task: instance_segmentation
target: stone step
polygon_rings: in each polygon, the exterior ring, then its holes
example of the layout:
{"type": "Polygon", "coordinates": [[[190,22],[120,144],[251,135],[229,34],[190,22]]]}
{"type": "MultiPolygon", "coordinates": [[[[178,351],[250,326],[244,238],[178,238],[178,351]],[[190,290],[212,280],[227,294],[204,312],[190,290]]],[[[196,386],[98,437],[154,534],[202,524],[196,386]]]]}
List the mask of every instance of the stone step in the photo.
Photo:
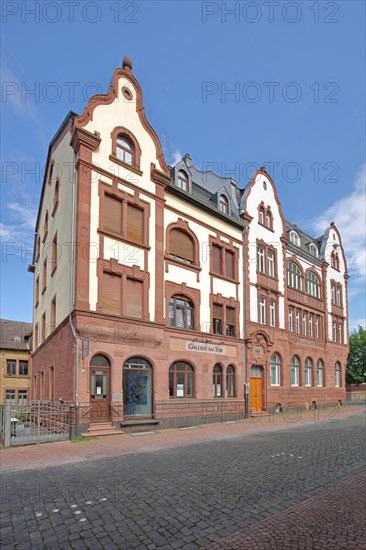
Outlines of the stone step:
{"type": "Polygon", "coordinates": [[[115,429],[109,429],[93,430],[93,431],[82,434],[84,438],[100,436],[112,436],[121,435],[124,433],[121,431],[119,431],[114,428],[115,429]]]}

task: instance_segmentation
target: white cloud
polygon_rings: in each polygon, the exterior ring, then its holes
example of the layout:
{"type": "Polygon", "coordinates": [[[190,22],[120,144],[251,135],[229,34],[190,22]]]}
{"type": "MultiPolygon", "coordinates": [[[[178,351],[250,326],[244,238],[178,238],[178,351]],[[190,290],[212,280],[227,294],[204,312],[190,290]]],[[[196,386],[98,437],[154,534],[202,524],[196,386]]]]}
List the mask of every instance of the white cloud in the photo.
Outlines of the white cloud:
{"type": "Polygon", "coordinates": [[[11,202],[5,205],[4,206],[9,218],[9,223],[0,223],[0,238],[3,243],[12,243],[16,245],[24,244],[28,246],[33,246],[34,233],[36,220],[37,210],[35,205],[29,197],[24,197],[24,203],[22,204],[18,202],[11,202]]]}
{"type": "Polygon", "coordinates": [[[360,318],[362,319],[350,320],[349,321],[349,332],[353,332],[353,331],[358,329],[358,326],[360,326],[366,330],[366,318],[360,318]]]}
{"type": "Polygon", "coordinates": [[[341,234],[342,242],[346,255],[348,270],[352,277],[350,283],[362,284],[365,285],[366,271],[366,180],[365,176],[366,165],[363,165],[357,173],[352,186],[352,190],[351,194],[336,201],[317,218],[313,223],[313,227],[317,232],[322,233],[326,227],[328,227],[331,221],[334,221],[341,234]]]}
{"type": "Polygon", "coordinates": [[[35,103],[41,99],[35,87],[38,83],[32,83],[34,89],[36,94],[26,93],[27,90],[33,88],[29,83],[20,81],[13,72],[9,70],[5,65],[2,69],[1,81],[3,93],[3,104],[8,104],[22,119],[27,120],[33,124],[35,122],[43,128],[44,126],[38,111],[35,105],[35,103]]]}
{"type": "Polygon", "coordinates": [[[171,164],[174,165],[177,163],[182,160],[183,156],[179,149],[175,149],[177,150],[174,150],[171,156],[172,160],[171,159],[171,164]]]}

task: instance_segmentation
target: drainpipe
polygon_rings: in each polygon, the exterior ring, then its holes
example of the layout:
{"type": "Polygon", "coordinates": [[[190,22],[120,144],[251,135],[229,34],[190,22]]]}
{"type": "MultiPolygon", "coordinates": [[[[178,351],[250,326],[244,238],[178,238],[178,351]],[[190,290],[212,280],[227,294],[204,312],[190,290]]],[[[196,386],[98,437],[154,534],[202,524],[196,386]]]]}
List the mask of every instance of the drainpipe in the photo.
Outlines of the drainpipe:
{"type": "Polygon", "coordinates": [[[75,344],[75,361],[74,365],[75,381],[75,435],[79,436],[79,393],[78,389],[79,381],[79,345],[74,325],[72,319],[72,313],[74,306],[74,293],[73,293],[75,269],[75,207],[76,199],[75,201],[76,189],[76,155],[74,151],[73,159],[72,182],[72,218],[71,241],[71,249],[72,249],[70,265],[70,307],[69,322],[75,344]]]}
{"type": "Polygon", "coordinates": [[[247,298],[246,293],[246,274],[245,251],[245,235],[247,230],[247,226],[244,220],[243,236],[242,251],[242,259],[243,267],[242,265],[243,281],[243,338],[244,342],[243,351],[244,375],[245,406],[244,417],[249,419],[249,388],[247,376],[247,360],[246,337],[247,332],[246,327],[246,302],[247,298]]]}

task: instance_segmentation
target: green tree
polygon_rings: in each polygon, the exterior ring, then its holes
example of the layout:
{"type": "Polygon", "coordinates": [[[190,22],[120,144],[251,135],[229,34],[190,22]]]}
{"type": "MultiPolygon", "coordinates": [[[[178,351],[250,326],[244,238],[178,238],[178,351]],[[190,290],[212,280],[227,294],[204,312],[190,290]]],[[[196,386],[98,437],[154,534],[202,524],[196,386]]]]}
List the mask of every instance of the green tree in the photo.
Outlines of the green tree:
{"type": "Polygon", "coordinates": [[[366,331],[360,325],[358,329],[352,332],[349,337],[349,352],[346,370],[346,382],[351,383],[358,384],[366,381],[366,378],[364,374],[366,371],[366,331]]]}

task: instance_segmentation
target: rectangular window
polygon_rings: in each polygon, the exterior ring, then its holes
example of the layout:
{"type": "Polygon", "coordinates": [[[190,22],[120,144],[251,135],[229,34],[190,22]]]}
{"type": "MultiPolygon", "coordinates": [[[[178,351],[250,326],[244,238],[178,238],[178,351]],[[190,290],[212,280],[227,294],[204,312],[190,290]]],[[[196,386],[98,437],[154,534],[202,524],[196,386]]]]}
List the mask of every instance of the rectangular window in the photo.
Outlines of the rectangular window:
{"type": "Polygon", "coordinates": [[[223,306],[218,304],[213,304],[213,333],[216,334],[222,334],[223,322],[223,306]]]}
{"type": "Polygon", "coordinates": [[[49,400],[52,401],[54,400],[54,368],[52,365],[49,370],[49,400]]]}
{"type": "Polygon", "coordinates": [[[274,386],[279,386],[280,384],[280,365],[276,363],[271,363],[270,370],[271,385],[274,386]]]}
{"type": "Polygon", "coordinates": [[[275,327],[276,323],[276,303],[274,299],[270,299],[269,311],[270,315],[270,326],[275,327]]]}
{"type": "Polygon", "coordinates": [[[293,332],[293,308],[289,308],[288,321],[289,332],[293,332]]]}
{"type": "Polygon", "coordinates": [[[5,393],[5,398],[6,402],[10,403],[15,404],[16,394],[15,390],[7,389],[5,393]]]}
{"type": "Polygon", "coordinates": [[[7,359],[6,362],[6,368],[7,376],[15,376],[16,374],[16,360],[11,359],[7,359]]]}
{"type": "Polygon", "coordinates": [[[335,287],[333,283],[331,285],[331,303],[334,304],[335,304],[335,287]]]}
{"type": "Polygon", "coordinates": [[[19,376],[28,376],[28,361],[24,360],[20,360],[19,363],[19,376]]]}
{"type": "Polygon", "coordinates": [[[258,272],[263,273],[265,273],[265,254],[264,249],[262,246],[258,246],[257,252],[258,272]]]}
{"type": "Polygon", "coordinates": [[[312,337],[313,337],[313,315],[309,315],[309,336],[312,337]]]}
{"type": "Polygon", "coordinates": [[[235,308],[229,307],[227,305],[226,310],[226,336],[235,337],[235,308]]]}
{"type": "Polygon", "coordinates": [[[139,244],[143,243],[143,219],[144,215],[143,210],[134,206],[129,204],[127,207],[127,239],[139,244]]]}
{"type": "Polygon", "coordinates": [[[315,322],[315,337],[318,338],[319,338],[319,317],[316,317],[315,322]]]}
{"type": "Polygon", "coordinates": [[[104,200],[104,217],[103,226],[105,231],[113,233],[122,236],[122,201],[109,195],[105,195],[104,200]]]}
{"type": "Polygon", "coordinates": [[[34,338],[35,340],[35,344],[36,348],[38,346],[39,338],[39,327],[38,323],[36,323],[35,328],[34,338]]]}
{"type": "Polygon", "coordinates": [[[341,305],[341,290],[339,286],[338,286],[336,290],[336,305],[340,307],[341,305]]]}
{"type": "Polygon", "coordinates": [[[51,304],[51,328],[53,331],[56,327],[56,296],[55,296],[52,301],[51,304]]]}
{"type": "Polygon", "coordinates": [[[44,312],[42,316],[42,326],[41,330],[42,342],[44,342],[46,338],[46,313],[44,312]]]}
{"type": "Polygon", "coordinates": [[[27,403],[28,395],[28,391],[26,390],[18,390],[18,404],[21,405],[27,403]]]}
{"type": "Polygon", "coordinates": [[[273,278],[275,277],[275,255],[274,251],[270,250],[268,250],[268,275],[273,278]]]}
{"type": "Polygon", "coordinates": [[[52,261],[51,274],[52,276],[57,267],[58,252],[57,233],[56,233],[53,239],[52,246],[52,261]]]}
{"type": "Polygon", "coordinates": [[[342,325],[343,324],[339,323],[338,328],[338,339],[339,343],[342,343],[343,340],[342,335],[342,325]]]}
{"type": "Polygon", "coordinates": [[[234,253],[228,250],[225,250],[225,273],[226,277],[230,279],[234,279],[235,277],[235,271],[234,267],[235,255],[234,253]]]}
{"type": "Polygon", "coordinates": [[[212,269],[213,273],[220,274],[222,274],[221,255],[221,247],[218,246],[213,244],[212,247],[212,269]]]}
{"type": "Polygon", "coordinates": [[[298,386],[299,384],[299,367],[297,366],[292,366],[291,369],[291,385],[294,386],[298,386]]]}
{"type": "Polygon", "coordinates": [[[143,285],[142,281],[131,279],[128,278],[126,282],[125,313],[127,317],[142,318],[143,316],[143,285]]]}
{"type": "Polygon", "coordinates": [[[318,387],[322,387],[323,385],[323,371],[322,367],[318,367],[317,370],[317,385],[318,387]]]}
{"type": "Polygon", "coordinates": [[[297,309],[296,314],[296,333],[299,334],[300,334],[300,313],[297,309]]]}
{"type": "Polygon", "coordinates": [[[302,333],[305,337],[307,334],[307,315],[304,311],[303,316],[303,331],[302,333]]]}
{"type": "Polygon", "coordinates": [[[337,340],[337,326],[336,322],[333,321],[332,326],[332,339],[335,343],[337,340]]]}
{"type": "Polygon", "coordinates": [[[35,306],[37,306],[39,302],[39,276],[37,276],[35,283],[35,306]]]}
{"type": "Polygon", "coordinates": [[[259,304],[259,321],[261,324],[265,324],[266,322],[266,301],[265,297],[261,296],[260,295],[259,304]]]}
{"type": "Polygon", "coordinates": [[[43,263],[42,280],[42,293],[46,290],[47,282],[47,258],[46,258],[43,263]]]}
{"type": "Polygon", "coordinates": [[[105,272],[103,273],[102,292],[102,308],[104,313],[109,313],[118,315],[122,315],[122,297],[121,276],[105,272]]]}
{"type": "Polygon", "coordinates": [[[312,370],[310,366],[309,365],[305,365],[305,378],[304,382],[306,387],[310,387],[312,383],[311,376],[311,370],[312,370]]]}

